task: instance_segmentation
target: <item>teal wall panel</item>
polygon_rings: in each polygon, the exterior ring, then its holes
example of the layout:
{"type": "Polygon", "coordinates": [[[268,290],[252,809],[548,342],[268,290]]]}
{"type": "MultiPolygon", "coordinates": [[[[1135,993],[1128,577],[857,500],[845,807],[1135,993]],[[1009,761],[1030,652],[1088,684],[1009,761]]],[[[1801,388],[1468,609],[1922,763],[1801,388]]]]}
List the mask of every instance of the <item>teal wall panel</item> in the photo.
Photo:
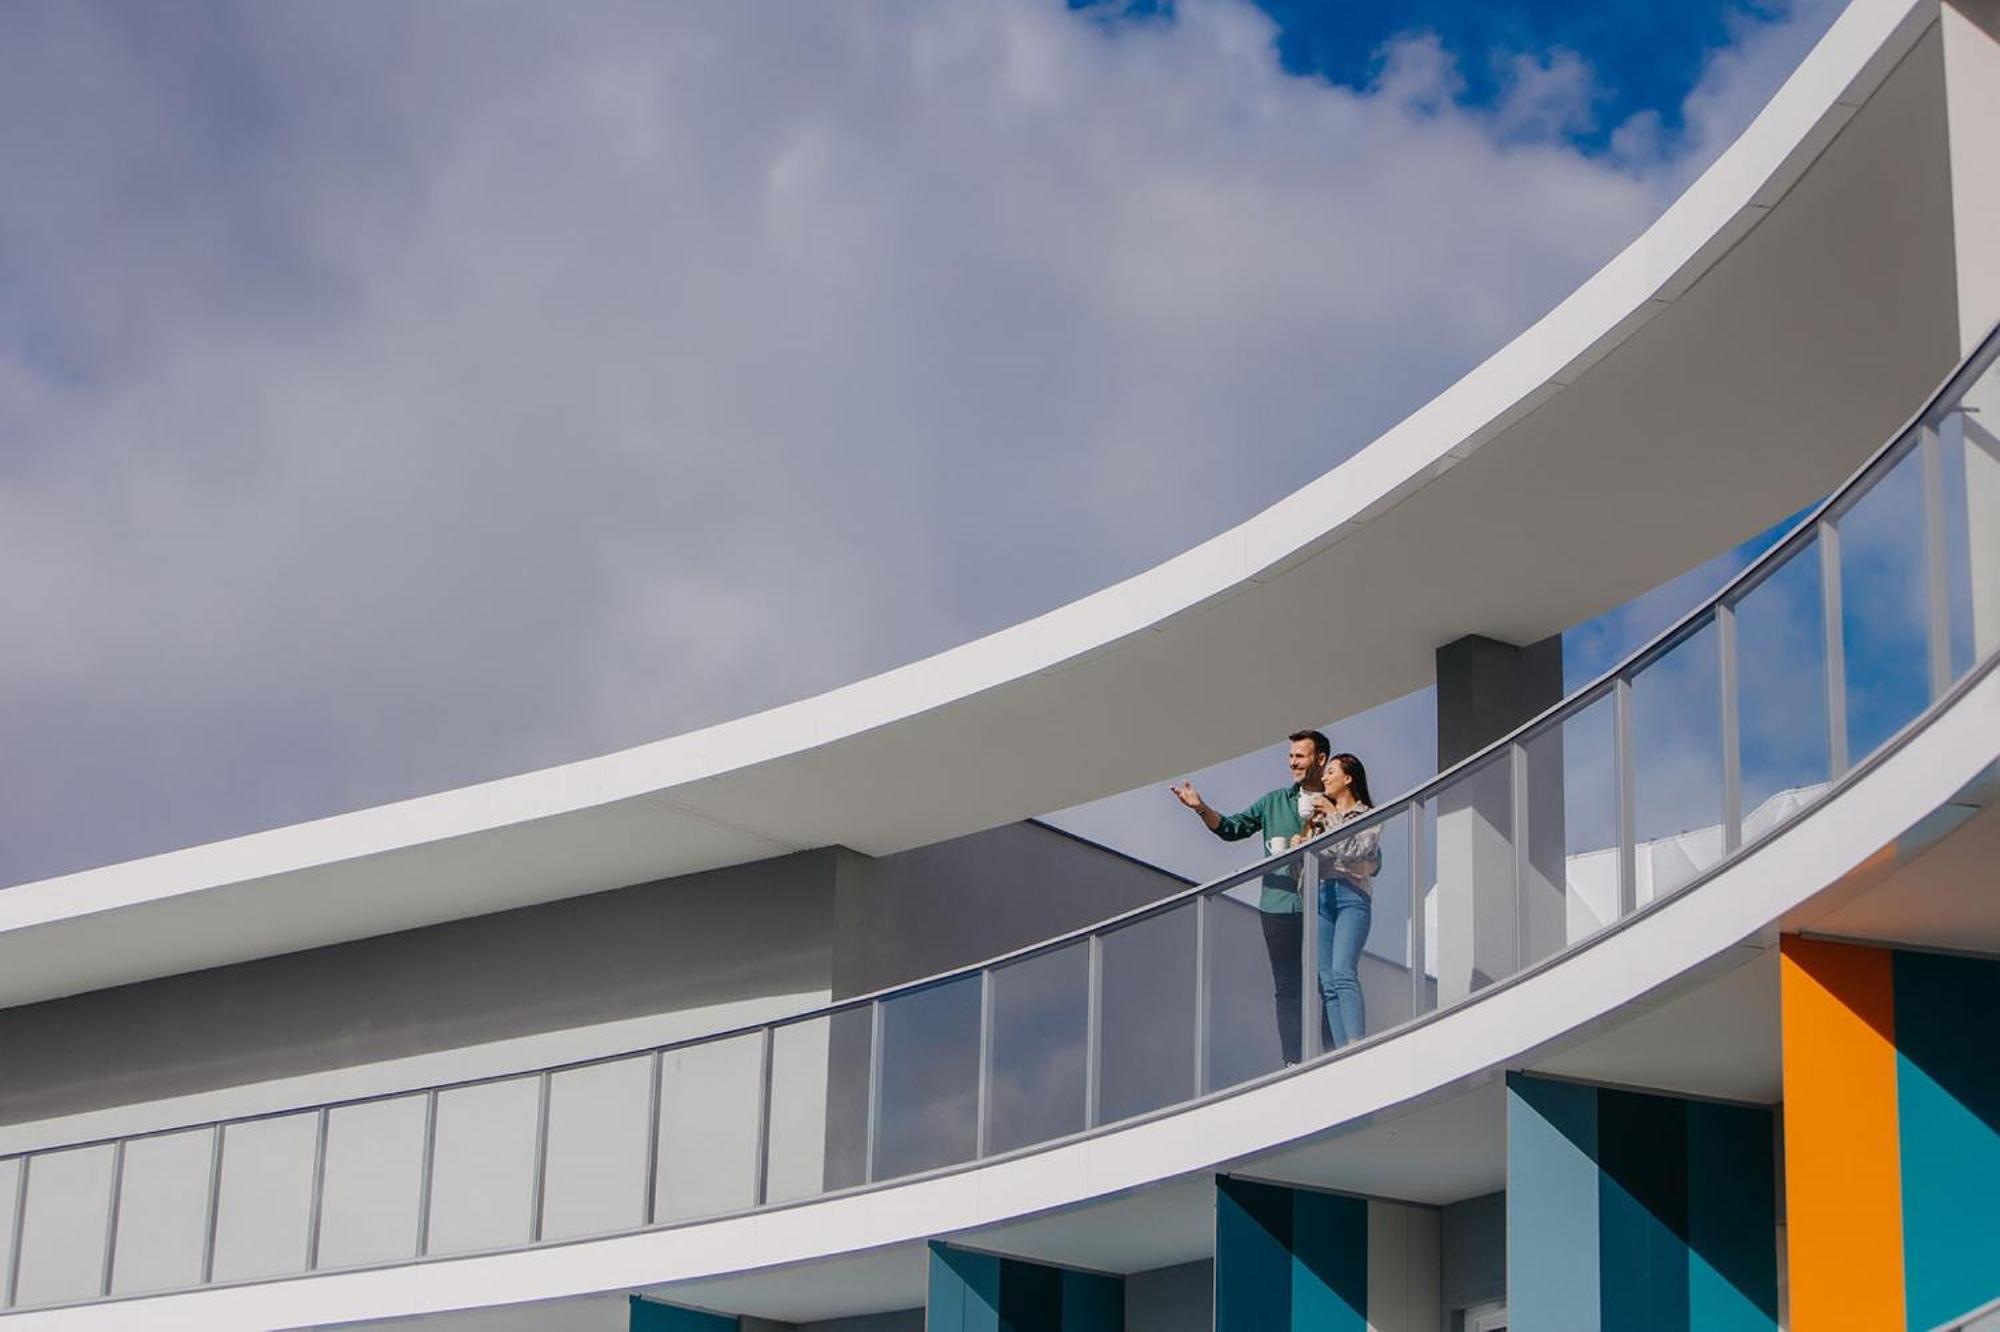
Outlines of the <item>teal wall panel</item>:
{"type": "Polygon", "coordinates": [[[1291,1328],[1318,1332],[1367,1332],[1368,1204],[1364,1199],[1301,1190],[1292,1192],[1293,1244],[1291,1271],[1291,1328]]]}
{"type": "Polygon", "coordinates": [[[1508,1074],[1508,1307],[1516,1326],[1541,1329],[1619,1328],[1623,1332],[1767,1332],[1776,1328],[1777,1250],[1774,1121],[1771,1111],[1508,1074]]]}
{"type": "Polygon", "coordinates": [[[633,1296],[629,1300],[628,1332],[738,1332],[739,1318],[674,1306],[633,1296]]]}
{"type": "Polygon", "coordinates": [[[1217,1179],[1215,1332],[1266,1332],[1290,1327],[1292,1214],[1289,1189],[1223,1177],[1217,1179]]]}
{"type": "Polygon", "coordinates": [[[1668,1097],[1601,1088],[1598,1092],[1599,1286],[1602,1312],[1630,1332],[1684,1332],[1689,1326],[1687,1200],[1689,1173],[1685,1102],[1668,1097]]]}
{"type": "Polygon", "coordinates": [[[931,1242],[926,1319],[927,1332],[1000,1332],[1000,1259],[992,1255],[970,1252],[931,1242]]]}
{"type": "Polygon", "coordinates": [[[1124,1332],[1124,1294],[1122,1278],[1066,1269],[959,1249],[937,1242],[931,1242],[926,1324],[927,1332],[1124,1332]]]}
{"type": "Polygon", "coordinates": [[[1719,1332],[1761,1332],[1776,1325],[1778,1303],[1775,1252],[1777,1179],[1771,1114],[1759,1108],[1694,1102],[1686,1107],[1689,1160],[1701,1166],[1688,1172],[1689,1322],[1692,1327],[1719,1332]]]}
{"type": "Polygon", "coordinates": [[[1558,1330],[1596,1328],[1600,1314],[1598,1106],[1596,1089],[1509,1073],[1507,1080],[1507,1294],[1510,1316],[1519,1327],[1558,1330]]]}
{"type": "Polygon", "coordinates": [[[1929,1328],[2000,1296],[2000,1052],[2000,961],[1898,951],[1893,966],[1906,1303],[1910,1326],[1929,1328]]]}
{"type": "Polygon", "coordinates": [[[1061,1332],[1123,1332],[1125,1324],[1125,1283],[1120,1278],[1066,1270],[1062,1275],[1061,1310],[1061,1332]]]}
{"type": "Polygon", "coordinates": [[[1368,1206],[1366,1200],[1223,1177],[1217,1180],[1217,1228],[1215,1274],[1215,1332],[1367,1332],[1368,1206]]]}

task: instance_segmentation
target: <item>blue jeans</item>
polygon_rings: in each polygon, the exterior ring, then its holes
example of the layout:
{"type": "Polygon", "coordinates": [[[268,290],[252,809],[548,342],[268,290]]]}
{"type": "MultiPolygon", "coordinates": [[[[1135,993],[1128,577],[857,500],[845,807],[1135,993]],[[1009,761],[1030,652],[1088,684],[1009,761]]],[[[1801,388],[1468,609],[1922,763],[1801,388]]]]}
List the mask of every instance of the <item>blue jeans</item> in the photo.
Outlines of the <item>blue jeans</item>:
{"type": "Polygon", "coordinates": [[[1372,899],[1344,877],[1332,877],[1321,882],[1318,895],[1319,918],[1317,972],[1331,1049],[1359,1040],[1365,1033],[1365,1006],[1358,975],[1358,963],[1372,920],[1372,899]]]}

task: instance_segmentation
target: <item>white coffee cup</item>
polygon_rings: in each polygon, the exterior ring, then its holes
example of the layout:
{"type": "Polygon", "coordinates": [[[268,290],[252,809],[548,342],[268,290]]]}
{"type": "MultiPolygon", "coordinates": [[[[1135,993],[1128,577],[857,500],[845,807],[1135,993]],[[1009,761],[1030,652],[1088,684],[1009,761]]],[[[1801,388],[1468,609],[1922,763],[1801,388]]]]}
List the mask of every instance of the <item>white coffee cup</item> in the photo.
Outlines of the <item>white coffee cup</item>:
{"type": "Polygon", "coordinates": [[[1267,853],[1274,855],[1287,850],[1289,843],[1289,838],[1274,835],[1267,838],[1267,853]]]}
{"type": "Polygon", "coordinates": [[[1302,790],[1298,794],[1296,800],[1298,816],[1302,822],[1309,822],[1314,814],[1313,798],[1311,794],[1302,790]]]}

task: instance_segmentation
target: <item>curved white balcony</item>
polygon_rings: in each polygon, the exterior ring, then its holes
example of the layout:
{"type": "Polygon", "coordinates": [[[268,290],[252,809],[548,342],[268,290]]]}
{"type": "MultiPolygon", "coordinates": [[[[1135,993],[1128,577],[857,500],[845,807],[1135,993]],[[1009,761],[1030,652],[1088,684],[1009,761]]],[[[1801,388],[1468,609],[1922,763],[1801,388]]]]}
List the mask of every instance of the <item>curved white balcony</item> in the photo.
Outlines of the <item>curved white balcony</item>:
{"type": "Polygon", "coordinates": [[[1291,661],[1317,661],[1315,714],[1348,714],[1426,683],[1437,644],[1469,632],[1534,640],[1621,602],[1828,492],[1957,358],[1967,309],[1960,261],[1971,242],[1954,182],[1936,0],[1856,0],[1744,135],[1642,236],[1533,327],[1357,455],[1248,522],[1147,573],[999,634],[804,702],[600,759],[0,891],[0,1003],[22,1003],[838,843],[874,854],[943,839],[1198,767],[1289,730],[1299,699],[1291,661]],[[820,797],[774,832],[760,811],[777,778],[809,785],[820,797]],[[976,747],[986,760],[949,786],[931,779],[939,765],[976,747]],[[1368,634],[1336,634],[1365,610],[1368,634]],[[1225,679],[1228,701],[1203,701],[1225,679]]]}
{"type": "MultiPolygon", "coordinates": [[[[116,1300],[119,1317],[155,1328],[261,1327],[356,1320],[637,1288],[812,1300],[813,1282],[896,1281],[929,1236],[979,1236],[1228,1167],[1268,1167],[1298,1145],[1458,1097],[1730,962],[1778,929],[1857,922],[1855,893],[1985,798],[2000,751],[2000,627],[1981,620],[1975,585],[1992,571],[1967,466],[2000,453],[2000,332],[1995,332],[1866,466],[1768,554],[1660,638],[1544,715],[1364,820],[1210,885],[992,962],[764,1026],[581,1064],[97,1143],[59,1144],[0,1162],[8,1299],[22,1328],[90,1326],[116,1300]],[[1369,1035],[1349,1049],[1318,1051],[1316,1000],[1304,1000],[1305,1066],[1282,1068],[1272,1033],[1271,972],[1238,898],[1246,888],[1360,874],[1354,840],[1374,832],[1382,850],[1371,877],[1378,943],[1369,1035]],[[1856,594],[1910,604],[1907,623],[1847,612],[1856,594]]],[[[1301,958],[1313,958],[1317,913],[1305,912],[1301,958]]]]}

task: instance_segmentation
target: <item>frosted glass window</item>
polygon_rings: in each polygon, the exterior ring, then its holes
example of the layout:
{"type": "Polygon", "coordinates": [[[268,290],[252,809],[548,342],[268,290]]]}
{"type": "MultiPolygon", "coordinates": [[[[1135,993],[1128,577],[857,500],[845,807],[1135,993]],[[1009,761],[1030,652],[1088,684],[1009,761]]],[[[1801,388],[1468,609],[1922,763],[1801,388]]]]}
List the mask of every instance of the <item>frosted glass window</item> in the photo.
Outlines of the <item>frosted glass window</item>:
{"type": "Polygon", "coordinates": [[[407,1258],[415,1255],[419,1213],[426,1097],[419,1095],[336,1108],[330,1111],[318,1259],[321,1269],[407,1258]]]}
{"type": "Polygon", "coordinates": [[[16,1304],[22,1306],[93,1298],[99,1295],[112,1174],[113,1147],[106,1145],[34,1155],[27,1166],[27,1195],[20,1254],[16,1304]]]}
{"type": "Polygon", "coordinates": [[[529,1238],[540,1079],[527,1077],[445,1091],[439,1094],[429,1236],[430,1253],[459,1252],[522,1244],[529,1238]]]}
{"type": "Polygon", "coordinates": [[[651,1091],[651,1057],[639,1057],[556,1073],[551,1080],[543,1236],[549,1238],[591,1234],[636,1227],[644,1221],[645,1179],[651,1091]]]}
{"type": "Polygon", "coordinates": [[[126,1146],[122,1170],[112,1287],[116,1295],[194,1286],[200,1282],[215,1131],[206,1129],[131,1140],[126,1146]]]}
{"type": "Polygon", "coordinates": [[[662,1055],[662,1109],[655,1216],[661,1221],[730,1212],[754,1206],[763,1038],[754,1034],[669,1050],[662,1055]]]}
{"type": "Polygon", "coordinates": [[[308,1113],[227,1125],[224,1130],[213,1274],[218,1281],[300,1272],[306,1263],[313,1168],[317,1133],[317,1114],[308,1113]]]}
{"type": "Polygon", "coordinates": [[[828,1075],[831,1028],[825,1017],[779,1026],[774,1033],[770,1142],[768,1157],[768,1200],[781,1201],[816,1195],[825,1189],[828,1075]]]}
{"type": "Polygon", "coordinates": [[[11,1264],[14,1238],[14,1230],[21,1163],[19,1157],[0,1161],[0,1305],[4,1304],[6,1296],[5,1285],[6,1274],[11,1264]]]}

